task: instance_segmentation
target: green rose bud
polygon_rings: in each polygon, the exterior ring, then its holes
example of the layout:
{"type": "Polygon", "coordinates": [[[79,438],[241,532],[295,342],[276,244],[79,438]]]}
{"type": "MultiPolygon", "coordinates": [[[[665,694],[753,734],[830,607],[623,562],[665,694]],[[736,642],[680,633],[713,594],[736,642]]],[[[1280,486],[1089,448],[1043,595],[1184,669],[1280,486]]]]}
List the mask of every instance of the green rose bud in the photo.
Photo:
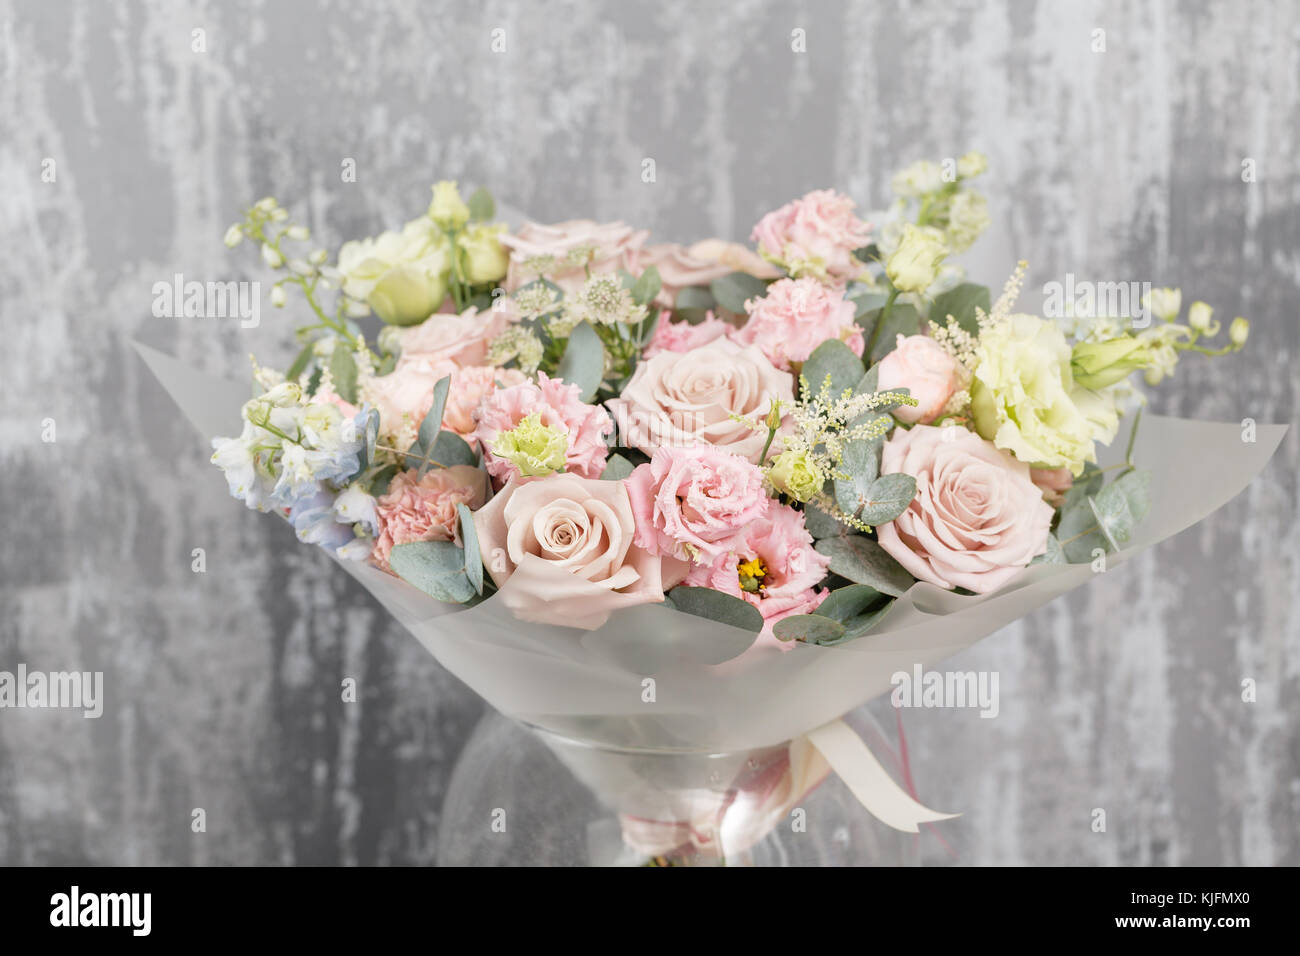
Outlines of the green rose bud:
{"type": "Polygon", "coordinates": [[[370,291],[367,302],[380,319],[388,324],[406,326],[419,324],[431,315],[441,305],[447,294],[446,280],[440,275],[416,266],[400,266],[386,271],[370,291]]]}
{"type": "Polygon", "coordinates": [[[511,430],[500,433],[492,444],[491,450],[496,457],[510,461],[523,477],[544,476],[560,471],[565,467],[568,441],[565,431],[542,424],[538,412],[525,417],[511,430]]]}
{"type": "Polygon", "coordinates": [[[1075,344],[1071,357],[1071,368],[1074,384],[1093,390],[1101,389],[1121,381],[1134,371],[1145,367],[1149,362],[1150,356],[1146,345],[1129,334],[1103,342],[1075,344]]]}
{"type": "Polygon", "coordinates": [[[505,228],[504,224],[471,226],[458,240],[461,271],[471,285],[480,285],[497,282],[507,274],[508,254],[497,238],[505,228]]]}
{"type": "Polygon", "coordinates": [[[827,477],[820,467],[812,460],[806,452],[787,450],[774,458],[768,470],[768,477],[774,488],[794,499],[801,502],[809,501],[822,491],[827,477]]]}
{"type": "Polygon", "coordinates": [[[468,220],[470,213],[468,206],[461,198],[455,181],[441,181],[432,187],[433,197],[428,210],[429,217],[440,227],[445,230],[460,230],[468,220]]]}
{"type": "Polygon", "coordinates": [[[908,224],[905,228],[898,246],[886,263],[886,273],[893,286],[901,292],[922,292],[934,282],[938,275],[940,267],[948,252],[941,233],[936,229],[908,224]]]}

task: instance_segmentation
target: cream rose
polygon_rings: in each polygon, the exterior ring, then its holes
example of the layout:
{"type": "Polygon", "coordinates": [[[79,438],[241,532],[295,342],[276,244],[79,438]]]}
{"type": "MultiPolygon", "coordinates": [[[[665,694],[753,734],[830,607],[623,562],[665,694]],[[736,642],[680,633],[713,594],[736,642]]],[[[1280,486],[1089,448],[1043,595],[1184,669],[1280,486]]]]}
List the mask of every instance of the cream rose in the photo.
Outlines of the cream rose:
{"type": "Polygon", "coordinates": [[[398,338],[401,354],[397,367],[418,363],[428,366],[445,361],[450,361],[461,367],[486,365],[488,348],[492,340],[508,326],[514,316],[510,311],[493,309],[480,312],[472,307],[460,314],[448,313],[434,314],[417,326],[400,329],[398,338]]]}
{"type": "Polygon", "coordinates": [[[734,414],[762,422],[776,398],[787,404],[793,402],[792,377],[774,367],[757,347],[739,345],[726,339],[718,339],[685,353],[662,351],[640,364],[620,396],[606,403],[616,420],[622,443],[651,455],[657,447],[709,444],[757,462],[767,437],[765,430],[751,428],[733,419],[734,414]]]}
{"type": "Polygon", "coordinates": [[[1054,512],[1031,479],[1029,467],[965,428],[916,425],[909,429],[897,428],[882,449],[881,474],[904,473],[917,479],[916,498],[898,518],[877,528],[879,544],[916,578],[946,588],[962,587],[981,594],[1002,586],[1044,549],[1054,512]]]}
{"type": "Polygon", "coordinates": [[[603,625],[615,609],[664,600],[664,591],[680,581],[688,568],[685,562],[654,556],[634,544],[635,528],[632,507],[623,483],[563,474],[537,479],[513,479],[473,516],[484,566],[500,589],[499,598],[521,620],[593,630],[603,625]]]}
{"type": "Polygon", "coordinates": [[[557,267],[543,270],[547,278],[559,285],[566,293],[576,291],[584,284],[589,269],[591,275],[614,272],[623,269],[639,275],[642,246],[650,233],[643,230],[635,230],[621,222],[599,223],[589,220],[573,220],[551,225],[527,223],[516,233],[499,236],[501,244],[510,250],[510,261],[504,287],[510,292],[538,277],[537,271],[525,265],[528,260],[540,257],[552,257],[557,267]],[[587,247],[593,250],[590,260],[568,261],[570,254],[587,247]]]}

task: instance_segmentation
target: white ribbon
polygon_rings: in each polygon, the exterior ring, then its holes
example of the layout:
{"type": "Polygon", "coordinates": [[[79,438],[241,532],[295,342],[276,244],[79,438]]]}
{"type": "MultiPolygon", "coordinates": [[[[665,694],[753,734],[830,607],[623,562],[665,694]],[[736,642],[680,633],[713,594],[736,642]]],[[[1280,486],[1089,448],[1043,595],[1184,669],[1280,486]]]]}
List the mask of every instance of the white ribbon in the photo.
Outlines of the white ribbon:
{"type": "Polygon", "coordinates": [[[934,811],[919,803],[893,780],[861,738],[843,720],[835,720],[808,733],[807,738],[865,808],[875,817],[894,829],[914,833],[919,832],[919,824],[949,819],[960,815],[934,811]]]}

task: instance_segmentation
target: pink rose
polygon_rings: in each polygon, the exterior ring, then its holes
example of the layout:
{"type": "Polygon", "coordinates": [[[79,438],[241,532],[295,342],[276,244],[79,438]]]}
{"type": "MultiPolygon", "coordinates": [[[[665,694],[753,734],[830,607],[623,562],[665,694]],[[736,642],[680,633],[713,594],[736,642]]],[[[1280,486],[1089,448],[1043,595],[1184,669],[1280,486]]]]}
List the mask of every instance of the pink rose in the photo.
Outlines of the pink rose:
{"type": "Polygon", "coordinates": [[[388,375],[365,378],[360,386],[361,399],[378,410],[380,418],[380,434],[399,441],[413,441],[420,425],[433,404],[433,390],[438,381],[456,367],[450,362],[438,365],[413,362],[399,365],[388,375]]]}
{"type": "Polygon", "coordinates": [[[520,620],[593,630],[604,624],[615,609],[664,600],[664,591],[680,581],[686,564],[651,554],[634,543],[635,525],[631,504],[622,483],[560,474],[541,478],[512,480],[473,516],[483,563],[500,590],[499,598],[520,620]]]}
{"type": "Polygon", "coordinates": [[[483,366],[473,366],[454,370],[445,406],[442,427],[465,438],[473,447],[477,447],[477,440],[473,434],[477,426],[475,415],[483,402],[501,388],[513,387],[527,382],[527,378],[520,370],[483,366]]]}
{"type": "Polygon", "coordinates": [[[524,265],[529,258],[552,257],[560,262],[557,268],[544,270],[547,277],[568,293],[580,288],[585,283],[587,268],[592,275],[614,272],[623,269],[639,275],[643,243],[650,233],[633,229],[620,222],[598,223],[588,220],[573,220],[552,225],[526,224],[515,234],[500,236],[500,243],[511,251],[505,286],[507,291],[513,291],[538,277],[537,271],[524,265]],[[569,253],[582,247],[592,247],[595,253],[586,265],[581,260],[568,265],[563,261],[569,253]]]}
{"type": "Polygon", "coordinates": [[[481,312],[472,307],[459,315],[452,313],[435,313],[419,325],[408,327],[399,327],[397,333],[401,350],[398,366],[415,363],[433,364],[443,361],[451,361],[461,367],[485,365],[490,342],[509,325],[514,316],[505,310],[492,309],[481,312]]]}
{"type": "Polygon", "coordinates": [[[650,463],[639,465],[625,481],[636,522],[636,544],[653,554],[663,554],[691,560],[713,560],[741,542],[750,523],[763,516],[770,501],[764,489],[762,471],[747,459],[704,445],[687,448],[657,448],[650,463]]]}
{"type": "Polygon", "coordinates": [[[863,264],[852,253],[869,244],[870,226],[854,215],[855,203],[848,197],[830,190],[812,192],[764,216],[754,228],[751,236],[767,259],[784,266],[793,276],[810,275],[841,286],[863,273],[863,264]]]}
{"type": "Polygon", "coordinates": [[[463,465],[428,471],[420,478],[415,470],[400,471],[394,476],[386,493],[375,500],[378,532],[371,556],[373,563],[389,571],[389,560],[393,546],[420,541],[457,540],[457,505],[463,503],[472,510],[481,507],[486,497],[486,481],[481,471],[475,467],[463,465]]]}
{"type": "Polygon", "coordinates": [[[484,400],[477,412],[477,425],[473,434],[483,451],[486,466],[494,479],[504,482],[518,473],[513,462],[495,456],[492,452],[493,443],[499,433],[512,429],[527,415],[539,413],[541,425],[562,430],[569,436],[565,464],[566,471],[587,478],[598,478],[604,469],[608,454],[605,437],[613,431],[614,423],[603,408],[581,402],[580,388],[539,372],[537,384],[526,381],[494,392],[484,400]]]}
{"type": "Polygon", "coordinates": [[[713,260],[698,258],[688,249],[678,244],[664,243],[646,247],[641,257],[640,268],[644,271],[653,265],[658,271],[663,285],[655,301],[663,308],[671,309],[675,303],[677,292],[686,287],[695,286],[706,286],[715,279],[737,271],[729,265],[713,260]]]}
{"type": "Polygon", "coordinates": [[[813,536],[806,530],[803,513],[783,504],[772,502],[763,515],[751,524],[741,545],[709,565],[697,565],[690,570],[685,581],[687,585],[708,587],[742,598],[756,607],[766,620],[764,634],[771,637],[771,625],[788,616],[813,612],[829,592],[815,589],[826,575],[830,559],[813,549],[813,536]]]}
{"type": "Polygon", "coordinates": [[[704,321],[694,325],[684,322],[671,322],[665,314],[661,316],[650,342],[643,353],[643,358],[649,358],[663,351],[683,353],[723,337],[735,330],[730,324],[714,317],[713,312],[708,312],[704,321]]]}
{"type": "Polygon", "coordinates": [[[745,305],[749,317],[745,325],[733,334],[733,339],[741,344],[757,346],[777,368],[789,370],[792,363],[802,363],[820,345],[830,338],[846,342],[856,355],[861,356],[864,349],[862,331],[854,322],[855,307],[841,292],[827,287],[811,278],[781,280],[770,285],[765,296],[747,301],[745,305]]]}
{"type": "Polygon", "coordinates": [[[898,336],[896,348],[885,356],[879,364],[878,390],[883,391],[906,388],[919,404],[915,406],[901,405],[893,410],[894,417],[913,425],[918,422],[928,424],[941,415],[945,406],[954,393],[963,387],[964,369],[950,353],[926,335],[898,336]]]}
{"type": "Polygon", "coordinates": [[[1063,467],[1052,469],[1035,468],[1031,467],[1030,474],[1031,479],[1040,490],[1045,500],[1054,507],[1058,507],[1063,503],[1066,492],[1070,490],[1073,484],[1073,475],[1068,467],[1063,467]]]}
{"type": "Polygon", "coordinates": [[[622,445],[638,448],[651,456],[657,447],[708,444],[756,462],[766,440],[766,430],[754,430],[732,418],[733,414],[763,422],[775,398],[790,404],[793,400],[791,376],[774,368],[757,348],[741,346],[727,339],[717,339],[683,354],[664,350],[639,364],[620,397],[606,403],[618,422],[622,445]]]}
{"type": "Polygon", "coordinates": [[[978,594],[998,589],[1045,549],[1053,511],[1030,478],[1029,467],[965,428],[917,425],[909,429],[896,428],[882,450],[881,474],[904,473],[916,477],[917,494],[902,516],[877,528],[879,544],[915,577],[943,588],[963,587],[978,594]]]}

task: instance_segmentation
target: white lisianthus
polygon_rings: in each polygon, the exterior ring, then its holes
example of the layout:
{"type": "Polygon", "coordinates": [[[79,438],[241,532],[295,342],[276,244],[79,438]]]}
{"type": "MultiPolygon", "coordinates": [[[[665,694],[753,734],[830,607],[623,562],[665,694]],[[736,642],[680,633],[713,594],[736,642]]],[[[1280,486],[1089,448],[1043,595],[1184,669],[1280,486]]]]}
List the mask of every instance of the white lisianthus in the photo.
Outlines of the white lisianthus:
{"type": "Polygon", "coordinates": [[[942,233],[935,228],[906,224],[897,248],[886,262],[886,273],[893,286],[902,292],[922,292],[932,284],[939,275],[940,267],[948,252],[942,233]]]}
{"type": "Polygon", "coordinates": [[[928,160],[920,160],[909,165],[896,173],[892,178],[891,187],[896,195],[909,198],[918,198],[941,189],[945,185],[941,166],[928,160]]]}
{"type": "Polygon", "coordinates": [[[983,331],[977,348],[975,378],[970,389],[974,423],[979,434],[1028,464],[1048,468],[1068,467],[1074,475],[1081,474],[1084,464],[1095,460],[1095,442],[1111,440],[1119,423],[1113,395],[1106,390],[1091,391],[1075,385],[1071,373],[1071,348],[1059,326],[1031,315],[1015,314],[983,331]]]}
{"type": "Polygon", "coordinates": [[[969,248],[989,226],[991,222],[986,199],[980,194],[963,189],[954,196],[949,207],[949,216],[946,238],[949,249],[955,254],[963,252],[969,248]]]}
{"type": "Polygon", "coordinates": [[[399,325],[413,325],[422,321],[439,308],[446,295],[451,265],[450,243],[428,218],[420,218],[407,223],[400,232],[385,232],[376,237],[346,242],[339,250],[337,266],[342,279],[342,289],[351,300],[368,304],[384,322],[399,325]]]}
{"type": "Polygon", "coordinates": [[[964,179],[972,178],[980,175],[988,169],[988,160],[986,155],[977,151],[972,151],[963,155],[957,162],[957,170],[958,176],[964,179]]]}

